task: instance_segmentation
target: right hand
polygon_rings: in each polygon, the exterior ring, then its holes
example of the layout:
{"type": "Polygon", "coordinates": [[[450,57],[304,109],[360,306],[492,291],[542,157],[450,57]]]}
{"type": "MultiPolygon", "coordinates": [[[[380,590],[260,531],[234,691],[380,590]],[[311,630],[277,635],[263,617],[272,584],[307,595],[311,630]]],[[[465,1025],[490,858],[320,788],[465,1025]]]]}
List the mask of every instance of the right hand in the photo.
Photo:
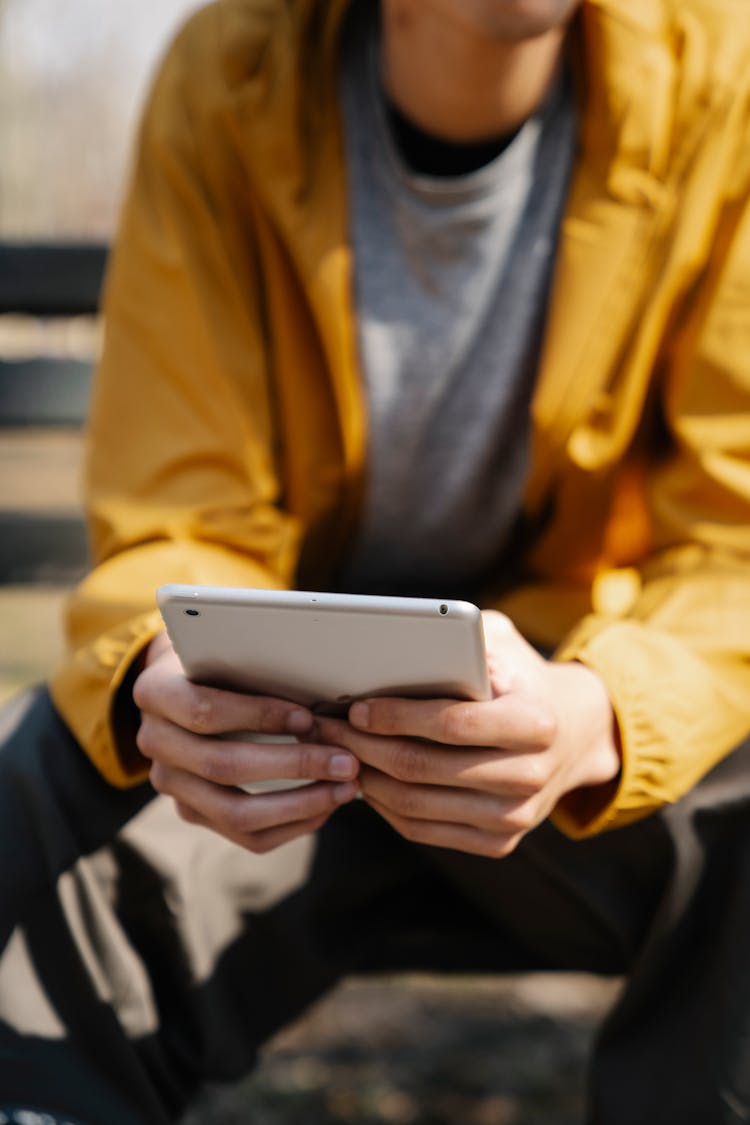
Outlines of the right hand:
{"type": "Polygon", "coordinates": [[[263,853],[322,826],[335,809],[357,796],[359,763],[352,754],[335,746],[305,740],[304,735],[313,736],[314,718],[309,710],[287,701],[197,685],[187,679],[165,633],[152,640],[132,691],[142,717],[137,742],[140,752],[151,761],[150,780],[157,791],[173,798],[182,819],[205,826],[252,852],[263,853]],[[246,794],[238,785],[280,779],[310,779],[316,783],[275,793],[246,794]],[[287,744],[265,744],[218,737],[238,731],[270,734],[293,734],[301,741],[287,744]]]}

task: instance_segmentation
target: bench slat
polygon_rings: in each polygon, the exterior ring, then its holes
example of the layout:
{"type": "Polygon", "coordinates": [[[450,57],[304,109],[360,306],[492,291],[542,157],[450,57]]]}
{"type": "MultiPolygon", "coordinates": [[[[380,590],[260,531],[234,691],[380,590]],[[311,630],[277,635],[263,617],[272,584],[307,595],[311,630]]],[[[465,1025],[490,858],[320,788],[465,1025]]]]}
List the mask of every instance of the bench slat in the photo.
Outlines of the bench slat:
{"type": "Polygon", "coordinates": [[[0,585],[22,583],[71,583],[80,579],[86,571],[88,558],[87,539],[83,519],[77,515],[52,513],[45,515],[0,511],[0,585]]]}
{"type": "Polygon", "coordinates": [[[92,364],[81,360],[41,357],[28,359],[0,361],[0,426],[79,426],[84,423],[88,410],[92,370],[92,364]]]}
{"type": "Polygon", "coordinates": [[[109,247],[99,243],[63,243],[57,244],[8,242],[0,244],[0,313],[20,313],[35,316],[69,316],[97,313],[109,247]]]}
{"type": "MultiPolygon", "coordinates": [[[[0,489],[8,497],[5,509],[0,510],[0,585],[54,583],[68,586],[87,571],[87,539],[83,518],[78,510],[55,508],[60,488],[44,489],[44,467],[22,480],[15,474],[24,474],[23,461],[14,445],[3,461],[4,476],[0,489]],[[32,489],[29,506],[10,502],[27,494],[32,489]]],[[[97,315],[109,248],[101,243],[28,243],[0,241],[0,314],[19,314],[34,318],[59,318],[97,315]]],[[[36,354],[19,360],[8,355],[0,364],[0,425],[7,440],[14,427],[28,434],[31,426],[49,432],[51,428],[69,427],[79,433],[88,413],[92,363],[80,360],[36,354]]],[[[67,457],[63,457],[66,480],[71,470],[67,457]]],[[[59,457],[57,438],[52,442],[59,457]]]]}

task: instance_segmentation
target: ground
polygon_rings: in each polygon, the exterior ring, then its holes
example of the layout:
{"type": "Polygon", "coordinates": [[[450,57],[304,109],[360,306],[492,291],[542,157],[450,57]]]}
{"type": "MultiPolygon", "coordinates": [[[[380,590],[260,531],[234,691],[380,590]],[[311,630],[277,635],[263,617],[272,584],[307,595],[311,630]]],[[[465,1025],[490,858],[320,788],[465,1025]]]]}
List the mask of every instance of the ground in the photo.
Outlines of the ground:
{"type": "Polygon", "coordinates": [[[399,1125],[583,1125],[585,1072],[596,1027],[612,1002],[619,985],[583,975],[539,974],[502,979],[486,977],[406,977],[348,981],[269,1046],[253,1076],[233,1088],[211,1090],[182,1125],[399,1125]]]}

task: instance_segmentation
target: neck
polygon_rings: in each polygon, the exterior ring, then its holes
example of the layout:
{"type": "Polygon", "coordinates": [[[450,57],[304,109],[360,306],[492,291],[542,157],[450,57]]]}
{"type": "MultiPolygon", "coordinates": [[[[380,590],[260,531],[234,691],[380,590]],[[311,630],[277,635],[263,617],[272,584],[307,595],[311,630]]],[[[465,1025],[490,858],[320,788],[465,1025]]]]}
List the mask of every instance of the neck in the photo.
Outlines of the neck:
{"type": "Polygon", "coordinates": [[[424,131],[450,141],[469,142],[509,134],[538,109],[555,77],[565,42],[565,26],[557,26],[537,36],[517,41],[484,36],[469,24],[434,9],[430,5],[398,0],[383,0],[383,79],[387,95],[397,108],[424,131]]]}

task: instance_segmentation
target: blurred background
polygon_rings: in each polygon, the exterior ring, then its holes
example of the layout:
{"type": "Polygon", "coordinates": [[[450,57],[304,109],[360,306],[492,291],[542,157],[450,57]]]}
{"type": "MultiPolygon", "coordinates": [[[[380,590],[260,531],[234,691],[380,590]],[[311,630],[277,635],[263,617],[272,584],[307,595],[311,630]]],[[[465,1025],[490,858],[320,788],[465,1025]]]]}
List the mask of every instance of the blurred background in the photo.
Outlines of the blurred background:
{"type": "MultiPolygon", "coordinates": [[[[0,244],[15,248],[20,244],[94,243],[105,248],[113,234],[139,110],[151,72],[176,27],[196,5],[194,0],[21,0],[0,0],[0,244]]],[[[0,325],[0,703],[27,684],[42,679],[57,661],[61,649],[60,608],[70,584],[80,572],[84,537],[79,515],[80,423],[85,407],[89,365],[96,357],[100,329],[95,315],[31,316],[4,303],[0,325]],[[58,387],[51,387],[38,361],[46,361],[58,387]],[[62,361],[56,371],[47,360],[62,361]]],[[[8,260],[7,254],[0,258],[3,292],[25,289],[28,258],[8,260]]],[[[33,288],[48,281],[49,267],[46,258],[33,269],[33,288]]]]}
{"type": "MultiPolygon", "coordinates": [[[[61,611],[68,589],[82,571],[85,546],[78,491],[89,368],[96,358],[100,329],[95,312],[97,273],[114,229],[136,121],[150,73],[174,29],[196,5],[183,0],[0,0],[0,288],[6,299],[0,306],[0,703],[47,676],[62,652],[61,611]],[[83,244],[75,272],[50,257],[29,258],[29,247],[83,244]],[[58,289],[84,291],[62,317],[51,315],[45,286],[52,279],[58,289]],[[26,288],[33,311],[14,307],[15,294],[26,288]]],[[[610,1005],[615,985],[584,976],[546,975],[503,980],[418,978],[350,981],[271,1044],[256,1074],[235,1089],[210,1091],[183,1125],[325,1125],[387,1122],[401,1125],[575,1125],[582,1121],[585,1065],[597,1022],[610,1005]]]]}
{"type": "Polygon", "coordinates": [[[3,238],[43,238],[108,239],[112,233],[131,136],[149,74],[174,29],[197,4],[191,0],[75,0],[0,0],[0,152],[0,233],[3,238]]]}

